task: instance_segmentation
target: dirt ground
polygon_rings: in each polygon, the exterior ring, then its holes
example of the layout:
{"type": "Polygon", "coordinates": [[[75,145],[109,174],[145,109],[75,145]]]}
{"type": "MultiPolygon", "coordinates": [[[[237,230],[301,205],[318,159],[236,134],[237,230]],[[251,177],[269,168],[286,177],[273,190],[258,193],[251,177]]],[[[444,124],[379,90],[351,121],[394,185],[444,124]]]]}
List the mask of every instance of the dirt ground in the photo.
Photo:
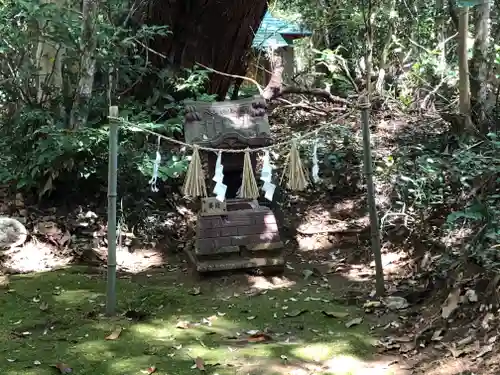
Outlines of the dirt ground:
{"type": "MultiPolygon", "coordinates": [[[[325,185],[290,197],[283,207],[286,266],[284,274],[278,277],[268,277],[243,272],[195,278],[182,251],[186,241],[186,224],[194,214],[185,206],[162,217],[164,232],[153,238],[137,238],[129,233],[122,233],[120,246],[117,251],[119,277],[150,278],[160,273],[187,285],[201,285],[205,288],[230,288],[235,294],[282,287],[288,283],[304,279],[306,273],[331,284],[334,297],[340,301],[363,308],[375,334],[380,338],[378,349],[381,363],[400,374],[454,375],[463,374],[500,374],[495,347],[498,331],[495,312],[481,298],[480,281],[488,278],[475,270],[465,277],[460,293],[462,300],[454,315],[447,319],[441,317],[442,307],[452,290],[443,280],[434,280],[429,273],[416,272],[423,255],[413,243],[412,251],[408,251],[408,240],[403,236],[384,236],[382,259],[388,296],[405,299],[408,305],[403,308],[391,308],[386,299],[381,301],[374,297],[374,265],[370,244],[370,231],[364,190],[359,187],[360,166],[358,161],[347,165],[341,177],[333,176],[335,183],[325,185]],[[462,299],[468,289],[478,293],[480,299],[467,302],[462,299]]],[[[87,265],[89,272],[105,273],[106,253],[106,240],[105,211],[79,207],[73,211],[61,213],[56,209],[30,211],[16,196],[16,207],[23,215],[32,230],[31,239],[23,247],[3,253],[1,273],[24,273],[51,270],[77,263],[87,265]]],[[[373,132],[377,144],[389,143],[392,134],[404,126],[400,120],[389,120],[373,132]]],[[[285,129],[273,124],[274,131],[280,137],[286,137],[295,130],[292,126],[285,129]]],[[[356,119],[352,119],[352,132],[359,137],[359,128],[356,119]]],[[[315,124],[305,116],[300,121],[310,128],[315,124]]]]}
{"type": "MultiPolygon", "coordinates": [[[[335,299],[362,308],[374,300],[374,270],[369,243],[369,232],[368,221],[362,209],[355,209],[362,204],[363,195],[346,199],[332,199],[327,206],[323,197],[309,202],[307,216],[289,223],[295,230],[295,235],[285,238],[286,267],[283,275],[270,277],[242,272],[228,273],[199,278],[195,277],[183,253],[177,249],[166,249],[160,241],[143,248],[118,248],[119,277],[152,278],[159,274],[186,285],[201,286],[205,288],[222,288],[237,293],[257,293],[263,290],[283,287],[290,283],[303,280],[306,272],[312,271],[312,277],[327,281],[332,287],[332,293],[335,299]]],[[[380,353],[376,363],[369,364],[375,369],[388,368],[395,374],[432,374],[455,375],[478,370],[478,361],[482,368],[497,368],[492,359],[482,360],[482,355],[472,362],[473,354],[462,353],[455,358],[448,344],[439,340],[428,344],[420,344],[416,340],[432,321],[438,319],[444,294],[414,305],[400,311],[392,311],[382,306],[378,308],[366,308],[366,321],[370,322],[374,334],[381,338],[380,353]]],[[[82,239],[61,246],[53,237],[44,236],[42,240],[33,239],[20,248],[4,255],[3,267],[4,273],[34,272],[60,268],[77,262],[88,265],[88,272],[105,273],[105,253],[101,245],[101,252],[83,252],[82,239]],[[95,258],[90,260],[89,254],[95,258]]],[[[386,275],[388,294],[398,294],[414,261],[404,251],[394,252],[386,250],[383,255],[383,262],[386,275]]],[[[430,329],[432,335],[439,329],[439,325],[430,329]]],[[[483,346],[477,343],[476,356],[483,346]]],[[[481,369],[480,374],[494,374],[481,369]]],[[[451,336],[464,336],[452,331],[451,336]]],[[[299,217],[290,212],[288,217],[299,217]]]]}

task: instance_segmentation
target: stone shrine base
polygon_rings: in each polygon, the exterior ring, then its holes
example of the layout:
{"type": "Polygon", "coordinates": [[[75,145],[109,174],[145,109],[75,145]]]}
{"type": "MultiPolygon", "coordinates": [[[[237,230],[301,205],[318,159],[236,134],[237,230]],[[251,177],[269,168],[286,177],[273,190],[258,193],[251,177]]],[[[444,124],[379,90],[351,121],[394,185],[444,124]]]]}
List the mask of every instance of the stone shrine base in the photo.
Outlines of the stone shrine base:
{"type": "Polygon", "coordinates": [[[217,214],[201,213],[198,217],[196,238],[193,244],[185,247],[185,251],[198,272],[205,272],[224,271],[238,269],[267,268],[281,269],[285,263],[282,253],[283,246],[274,214],[268,207],[261,206],[255,201],[250,201],[242,199],[232,199],[227,201],[226,212],[217,214]]]}

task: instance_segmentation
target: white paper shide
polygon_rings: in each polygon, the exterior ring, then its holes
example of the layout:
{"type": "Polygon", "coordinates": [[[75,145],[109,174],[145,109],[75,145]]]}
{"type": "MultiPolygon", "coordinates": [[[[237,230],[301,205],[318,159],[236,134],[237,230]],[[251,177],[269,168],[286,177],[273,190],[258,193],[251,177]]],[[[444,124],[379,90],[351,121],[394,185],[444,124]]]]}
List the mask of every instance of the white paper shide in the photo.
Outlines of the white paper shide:
{"type": "Polygon", "coordinates": [[[318,144],[318,139],[316,138],[313,145],[312,162],[312,169],[311,173],[312,177],[314,183],[318,183],[320,181],[319,174],[318,158],[317,154],[318,144]]]}
{"type": "Polygon", "coordinates": [[[156,156],[155,160],[153,164],[153,171],[152,178],[148,181],[151,186],[151,190],[154,192],[158,192],[159,190],[156,184],[157,183],[159,167],[161,160],[161,155],[159,149],[160,145],[160,141],[158,139],[158,147],[156,152],[156,156]]]}
{"type": "Polygon", "coordinates": [[[225,199],[227,190],[227,186],[223,182],[224,175],[223,173],[222,156],[222,152],[219,151],[217,157],[214,175],[212,179],[216,184],[212,192],[216,195],[216,199],[222,203],[225,199]]]}
{"type": "Polygon", "coordinates": [[[264,196],[266,200],[273,201],[273,197],[276,187],[276,185],[271,182],[272,178],[272,170],[275,168],[271,164],[270,155],[269,150],[265,150],[264,153],[263,164],[261,172],[260,180],[263,181],[262,191],[266,194],[264,196]]]}

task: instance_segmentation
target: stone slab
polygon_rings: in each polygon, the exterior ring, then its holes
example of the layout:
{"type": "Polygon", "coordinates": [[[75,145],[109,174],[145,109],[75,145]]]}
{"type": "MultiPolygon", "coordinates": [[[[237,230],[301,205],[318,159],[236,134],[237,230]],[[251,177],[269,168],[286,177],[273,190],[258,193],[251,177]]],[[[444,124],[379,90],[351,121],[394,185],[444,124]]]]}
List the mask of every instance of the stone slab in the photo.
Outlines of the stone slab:
{"type": "Polygon", "coordinates": [[[207,272],[224,271],[238,269],[248,269],[264,267],[269,267],[280,266],[284,265],[285,261],[283,257],[280,256],[276,257],[258,257],[252,258],[230,259],[218,260],[202,261],[198,261],[196,265],[196,270],[199,272],[207,272]]]}

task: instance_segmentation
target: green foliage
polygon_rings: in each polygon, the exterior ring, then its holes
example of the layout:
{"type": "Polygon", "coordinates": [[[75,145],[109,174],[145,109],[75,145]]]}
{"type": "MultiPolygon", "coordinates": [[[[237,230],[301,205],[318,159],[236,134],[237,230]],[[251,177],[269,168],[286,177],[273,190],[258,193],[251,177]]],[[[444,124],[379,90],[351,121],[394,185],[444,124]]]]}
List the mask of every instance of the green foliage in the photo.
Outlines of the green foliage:
{"type": "Polygon", "coordinates": [[[351,94],[355,92],[355,84],[353,79],[350,74],[348,63],[344,57],[342,57],[339,51],[344,49],[343,47],[339,47],[334,50],[329,49],[319,50],[314,50],[316,55],[315,62],[325,67],[328,72],[327,78],[331,81],[335,90],[345,93],[351,94]]]}
{"type": "MultiPolygon", "coordinates": [[[[495,63],[499,68],[500,66],[500,45],[495,45],[495,63]]],[[[500,73],[497,73],[497,78],[500,78],[500,73]]]]}
{"type": "MultiPolygon", "coordinates": [[[[108,146],[107,116],[110,92],[113,102],[119,105],[121,116],[150,130],[176,138],[182,131],[182,106],[175,98],[195,97],[199,100],[214,100],[204,94],[204,85],[207,79],[207,72],[202,70],[185,71],[175,75],[168,70],[157,71],[150,63],[149,51],[145,46],[153,37],[170,34],[166,27],[137,25],[132,22],[124,3],[111,1],[102,6],[95,22],[97,31],[96,72],[87,126],[73,131],[66,130],[76,88],[79,78],[78,66],[82,52],[80,44],[81,20],[78,13],[52,4],[17,0],[0,4],[0,56],[3,60],[0,64],[0,146],[5,151],[0,158],[0,179],[9,182],[13,188],[36,191],[40,197],[58,186],[68,185],[78,189],[79,181],[91,179],[97,191],[102,191],[107,182],[108,146]],[[49,86],[47,81],[41,82],[45,95],[40,102],[37,98],[36,82],[38,78],[36,62],[27,51],[36,51],[40,33],[48,42],[64,47],[63,64],[64,90],[49,86]],[[142,88],[153,87],[149,94],[143,95],[142,88]],[[110,75],[115,83],[110,87],[110,75]]],[[[155,156],[156,140],[143,133],[120,129],[119,177],[122,191],[145,189],[152,172],[152,160],[155,156]]],[[[162,162],[158,178],[163,181],[178,178],[187,166],[183,154],[169,149],[170,145],[164,143],[161,150],[162,162]]]]}
{"type": "Polygon", "coordinates": [[[493,247],[500,242],[500,191],[497,186],[500,181],[500,160],[497,156],[500,151],[500,140],[492,133],[486,142],[463,144],[451,153],[443,152],[443,136],[438,134],[433,139],[429,137],[424,142],[400,148],[388,161],[379,164],[377,171],[381,178],[393,184],[397,197],[391,211],[409,215],[420,229],[430,220],[443,221],[443,225],[439,230],[442,236],[452,239],[464,235],[471,237],[467,241],[466,254],[459,253],[475,260],[485,267],[498,270],[500,266],[500,259],[493,247]],[[449,207],[453,210],[448,213],[449,207]]]}

